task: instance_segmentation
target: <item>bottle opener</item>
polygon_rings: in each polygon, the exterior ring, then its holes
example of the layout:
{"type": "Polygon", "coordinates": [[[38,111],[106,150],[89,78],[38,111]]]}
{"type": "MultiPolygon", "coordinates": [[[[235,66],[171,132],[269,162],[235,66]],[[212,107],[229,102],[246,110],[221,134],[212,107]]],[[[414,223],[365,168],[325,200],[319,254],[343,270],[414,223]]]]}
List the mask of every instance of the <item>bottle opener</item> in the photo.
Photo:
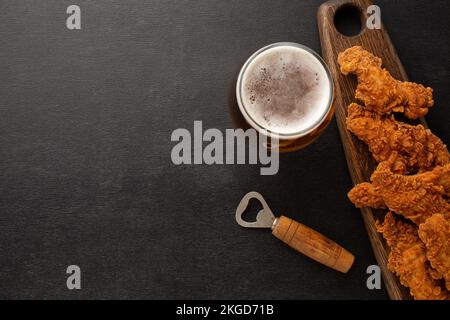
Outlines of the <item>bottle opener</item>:
{"type": "Polygon", "coordinates": [[[246,194],[240,202],[236,210],[236,222],[243,227],[250,228],[270,228],[274,236],[288,245],[297,251],[322,264],[343,273],[347,273],[354,261],[354,256],[349,252],[338,244],[312,229],[287,217],[283,216],[276,218],[263,197],[257,192],[253,191],[246,194]],[[242,215],[247,208],[251,199],[257,199],[261,204],[263,209],[259,211],[254,222],[247,222],[242,219],[242,215]]]}

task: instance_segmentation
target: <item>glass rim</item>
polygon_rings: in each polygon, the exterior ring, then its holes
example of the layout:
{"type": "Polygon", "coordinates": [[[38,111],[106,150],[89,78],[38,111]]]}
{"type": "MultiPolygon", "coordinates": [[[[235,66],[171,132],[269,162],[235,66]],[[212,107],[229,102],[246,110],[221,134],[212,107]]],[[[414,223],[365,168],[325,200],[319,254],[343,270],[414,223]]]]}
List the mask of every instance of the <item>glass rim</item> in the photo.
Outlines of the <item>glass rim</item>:
{"type": "Polygon", "coordinates": [[[313,131],[322,124],[331,110],[334,98],[334,81],[331,75],[331,73],[327,65],[319,54],[307,46],[292,42],[278,42],[263,47],[252,54],[246,61],[240,71],[237,79],[236,88],[236,96],[239,108],[244,117],[250,125],[259,131],[259,132],[274,138],[287,139],[294,139],[302,137],[313,131]],[[276,132],[265,127],[258,123],[250,114],[245,106],[242,96],[242,85],[243,77],[249,65],[262,53],[270,49],[282,46],[289,46],[299,48],[305,50],[318,60],[324,69],[330,85],[329,98],[327,105],[320,117],[312,124],[304,129],[290,134],[276,132]]]}

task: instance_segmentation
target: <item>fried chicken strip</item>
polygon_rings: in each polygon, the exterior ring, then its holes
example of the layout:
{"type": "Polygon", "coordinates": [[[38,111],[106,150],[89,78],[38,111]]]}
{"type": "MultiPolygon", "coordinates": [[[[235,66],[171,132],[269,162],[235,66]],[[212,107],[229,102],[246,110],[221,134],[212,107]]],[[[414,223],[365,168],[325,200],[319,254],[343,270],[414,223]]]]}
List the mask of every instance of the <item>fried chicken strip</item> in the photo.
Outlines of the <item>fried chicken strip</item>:
{"type": "Polygon", "coordinates": [[[395,212],[413,221],[417,226],[424,222],[430,217],[435,214],[441,214],[446,217],[450,217],[450,205],[445,198],[449,191],[448,181],[450,174],[450,163],[442,167],[437,167],[431,171],[415,175],[407,176],[395,174],[391,171],[392,164],[396,162],[397,154],[394,152],[388,160],[380,163],[371,177],[372,183],[363,183],[356,186],[350,191],[348,195],[351,201],[358,207],[370,206],[376,208],[381,208],[386,207],[395,212]]]}
{"type": "Polygon", "coordinates": [[[426,255],[432,266],[436,271],[439,277],[444,279],[446,283],[446,287],[450,292],[450,223],[442,214],[435,214],[419,226],[419,237],[424,242],[427,249],[426,255]]]}
{"type": "Polygon", "coordinates": [[[411,119],[416,119],[428,114],[428,108],[432,107],[434,103],[432,94],[433,90],[422,85],[410,82],[402,82],[394,79],[388,71],[382,67],[382,60],[359,46],[354,46],[338,54],[338,61],[341,71],[344,75],[353,74],[357,75],[358,83],[355,97],[359,100],[363,102],[368,109],[380,114],[389,114],[393,112],[403,112],[405,116],[411,119]]]}
{"type": "Polygon", "coordinates": [[[381,116],[365,109],[356,103],[351,103],[348,108],[348,116],[346,121],[347,129],[368,145],[370,151],[377,162],[386,161],[394,150],[399,154],[398,162],[393,165],[393,172],[400,173],[413,173],[417,172],[428,171],[437,166],[441,166],[450,163],[450,155],[445,144],[428,129],[420,125],[413,126],[402,122],[396,121],[393,116],[381,116]]]}
{"type": "Polygon", "coordinates": [[[426,256],[426,249],[419,237],[415,227],[397,219],[391,211],[386,216],[383,224],[378,224],[377,229],[383,236],[386,240],[390,248],[388,263],[388,269],[399,277],[402,284],[410,289],[410,293],[416,300],[443,300],[450,299],[449,295],[439,284],[439,282],[432,277],[433,272],[426,256]]]}
{"type": "Polygon", "coordinates": [[[356,186],[350,191],[348,195],[350,199],[355,206],[359,208],[366,207],[370,207],[378,209],[381,208],[386,208],[386,204],[385,204],[384,200],[380,194],[380,190],[370,183],[364,182],[356,186]]]}

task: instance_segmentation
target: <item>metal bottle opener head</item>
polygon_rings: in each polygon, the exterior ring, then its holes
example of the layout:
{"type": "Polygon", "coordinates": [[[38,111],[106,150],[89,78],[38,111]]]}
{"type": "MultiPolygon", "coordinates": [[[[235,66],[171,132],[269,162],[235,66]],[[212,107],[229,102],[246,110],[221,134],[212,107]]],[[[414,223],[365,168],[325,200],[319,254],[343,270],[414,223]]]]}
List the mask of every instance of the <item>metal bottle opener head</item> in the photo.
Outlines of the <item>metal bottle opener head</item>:
{"type": "Polygon", "coordinates": [[[276,222],[276,218],[261,194],[257,192],[253,191],[248,193],[243,197],[238,206],[236,210],[236,219],[237,223],[243,227],[250,228],[272,228],[276,222]],[[250,199],[257,199],[262,205],[263,209],[259,211],[256,217],[256,221],[252,222],[247,222],[242,219],[242,215],[247,208],[249,203],[250,199]]]}

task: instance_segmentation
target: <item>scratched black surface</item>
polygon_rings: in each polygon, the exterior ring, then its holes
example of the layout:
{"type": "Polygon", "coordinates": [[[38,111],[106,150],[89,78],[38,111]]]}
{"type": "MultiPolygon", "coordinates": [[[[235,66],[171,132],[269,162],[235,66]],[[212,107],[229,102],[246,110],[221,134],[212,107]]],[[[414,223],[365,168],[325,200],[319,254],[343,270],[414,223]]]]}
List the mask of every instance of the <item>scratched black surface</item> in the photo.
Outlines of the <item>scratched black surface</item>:
{"type": "MultiPolygon", "coordinates": [[[[271,42],[288,41],[303,43],[320,52],[315,13],[321,1],[59,1],[3,0],[0,6],[0,298],[192,298],[387,299],[385,290],[370,291],[366,287],[366,266],[376,263],[359,214],[345,197],[351,185],[337,129],[334,122],[318,141],[305,150],[282,156],[280,171],[276,176],[259,176],[259,166],[174,166],[171,161],[171,132],[177,128],[193,129],[193,120],[202,120],[204,127],[232,128],[227,103],[228,89],[237,70],[253,51],[271,42]],[[271,236],[269,232],[242,229],[234,223],[234,210],[241,197],[250,190],[260,191],[277,213],[289,215],[336,240],[356,255],[355,266],[346,276],[332,271],[290,250],[271,236]],[[75,2],[82,11],[82,31],[70,31],[65,28],[66,7],[75,2]],[[78,264],[82,271],[82,290],[70,292],[66,287],[66,266],[78,264]]],[[[449,143],[449,25],[447,1],[387,1],[379,1],[383,19],[411,79],[433,86],[438,104],[428,117],[429,124],[445,142],[449,143]]]]}

